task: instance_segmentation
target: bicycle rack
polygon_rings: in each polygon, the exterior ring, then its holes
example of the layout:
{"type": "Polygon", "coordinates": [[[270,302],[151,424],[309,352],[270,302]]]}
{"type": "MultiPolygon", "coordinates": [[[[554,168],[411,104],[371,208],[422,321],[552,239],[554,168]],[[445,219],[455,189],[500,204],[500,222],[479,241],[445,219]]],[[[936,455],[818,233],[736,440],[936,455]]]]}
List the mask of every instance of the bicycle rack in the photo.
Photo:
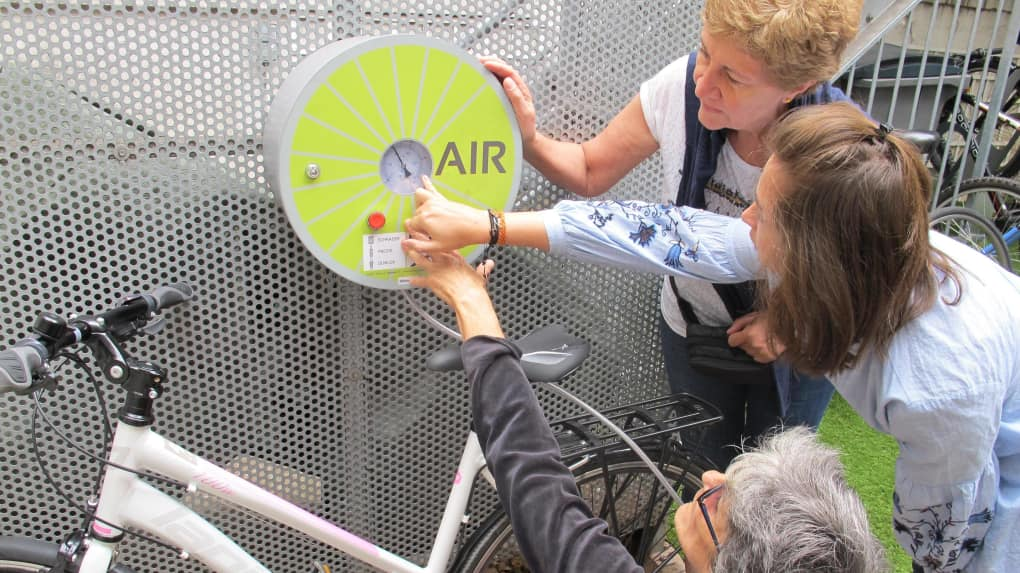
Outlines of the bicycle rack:
{"type": "MultiPolygon", "coordinates": [[[[723,418],[714,406],[689,394],[675,394],[632,403],[605,410],[601,413],[624,430],[627,435],[646,451],[659,449],[664,453],[682,450],[695,454],[700,454],[698,447],[703,430],[723,418]]],[[[619,437],[591,414],[583,414],[552,421],[550,425],[560,445],[563,460],[571,460],[620,452],[628,449],[619,437]]],[[[667,457],[660,456],[660,461],[667,457]]]]}

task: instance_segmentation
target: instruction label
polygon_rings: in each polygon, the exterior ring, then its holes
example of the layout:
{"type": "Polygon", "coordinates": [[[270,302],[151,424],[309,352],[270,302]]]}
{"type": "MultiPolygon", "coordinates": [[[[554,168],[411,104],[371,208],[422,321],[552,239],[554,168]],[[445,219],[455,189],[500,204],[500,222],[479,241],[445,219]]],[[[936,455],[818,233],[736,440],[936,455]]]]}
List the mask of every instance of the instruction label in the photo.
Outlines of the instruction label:
{"type": "Polygon", "coordinates": [[[376,271],[385,271],[406,268],[412,264],[401,248],[400,243],[406,237],[406,233],[367,234],[363,236],[363,268],[365,272],[376,271]]]}

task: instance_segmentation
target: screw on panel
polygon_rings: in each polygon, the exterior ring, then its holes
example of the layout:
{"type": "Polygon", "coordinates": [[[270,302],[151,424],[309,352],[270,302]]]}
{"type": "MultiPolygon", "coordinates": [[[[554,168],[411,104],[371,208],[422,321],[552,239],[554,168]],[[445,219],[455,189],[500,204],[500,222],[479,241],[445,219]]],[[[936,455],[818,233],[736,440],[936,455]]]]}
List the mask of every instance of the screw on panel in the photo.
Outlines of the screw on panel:
{"type": "Polygon", "coordinates": [[[320,169],[318,165],[314,163],[311,163],[306,166],[305,172],[306,176],[310,179],[317,179],[320,175],[320,169]]]}
{"type": "Polygon", "coordinates": [[[262,67],[267,67],[279,59],[280,47],[280,34],[277,26],[264,23],[259,23],[257,34],[258,54],[258,59],[262,67]]]}
{"type": "Polygon", "coordinates": [[[110,367],[109,373],[112,378],[116,379],[120,379],[124,374],[123,368],[119,365],[114,365],[110,367]]]}
{"type": "Polygon", "coordinates": [[[151,399],[155,399],[158,398],[159,394],[155,389],[150,389],[148,393],[148,397],[151,399]]]}

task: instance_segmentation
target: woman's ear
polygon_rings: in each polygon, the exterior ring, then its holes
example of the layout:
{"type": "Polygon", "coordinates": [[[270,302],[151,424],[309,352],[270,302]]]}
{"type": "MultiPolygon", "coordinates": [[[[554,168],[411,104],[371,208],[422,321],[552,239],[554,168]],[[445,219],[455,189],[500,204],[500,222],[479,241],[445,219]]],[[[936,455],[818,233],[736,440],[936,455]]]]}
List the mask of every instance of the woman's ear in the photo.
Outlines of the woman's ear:
{"type": "Polygon", "coordinates": [[[789,91],[783,101],[788,104],[797,98],[814,89],[818,82],[808,81],[789,91]]]}
{"type": "Polygon", "coordinates": [[[725,474],[715,470],[708,470],[702,474],[702,481],[703,485],[709,488],[726,483],[726,478],[725,474]]]}

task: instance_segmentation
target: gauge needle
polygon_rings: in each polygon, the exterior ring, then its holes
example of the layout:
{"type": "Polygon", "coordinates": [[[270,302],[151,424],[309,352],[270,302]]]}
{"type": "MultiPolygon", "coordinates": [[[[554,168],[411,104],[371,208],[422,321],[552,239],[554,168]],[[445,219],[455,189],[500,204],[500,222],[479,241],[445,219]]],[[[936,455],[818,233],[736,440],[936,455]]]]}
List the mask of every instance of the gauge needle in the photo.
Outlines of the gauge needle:
{"type": "Polygon", "coordinates": [[[411,177],[411,172],[407,168],[396,147],[393,147],[393,150],[397,157],[403,171],[405,177],[411,177]]]}

